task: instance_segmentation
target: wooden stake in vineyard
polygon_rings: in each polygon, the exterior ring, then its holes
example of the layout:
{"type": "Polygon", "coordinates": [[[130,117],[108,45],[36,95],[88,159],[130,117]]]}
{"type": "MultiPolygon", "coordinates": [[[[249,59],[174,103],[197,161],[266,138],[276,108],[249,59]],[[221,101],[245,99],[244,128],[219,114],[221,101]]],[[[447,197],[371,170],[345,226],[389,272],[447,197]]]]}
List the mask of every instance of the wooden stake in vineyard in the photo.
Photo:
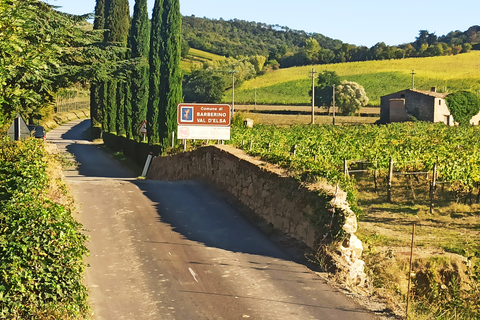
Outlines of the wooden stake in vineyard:
{"type": "Polygon", "coordinates": [[[392,201],[392,197],[391,193],[392,189],[393,169],[393,159],[390,158],[389,167],[389,171],[387,185],[387,202],[391,203],[392,201]]]}
{"type": "Polygon", "coordinates": [[[412,271],[413,253],[414,240],[415,230],[415,223],[413,223],[412,237],[411,244],[410,263],[409,269],[408,286],[407,293],[406,312],[406,319],[410,318],[409,317],[409,306],[410,296],[411,276],[412,271]]]}
{"type": "Polygon", "coordinates": [[[332,123],[335,127],[335,108],[336,110],[335,101],[335,85],[334,83],[332,88],[333,92],[332,100],[333,108],[333,116],[332,123]]]}
{"type": "Polygon", "coordinates": [[[437,163],[435,163],[433,168],[432,183],[431,181],[430,192],[430,214],[433,214],[434,201],[434,197],[436,188],[437,180],[437,163]]]}

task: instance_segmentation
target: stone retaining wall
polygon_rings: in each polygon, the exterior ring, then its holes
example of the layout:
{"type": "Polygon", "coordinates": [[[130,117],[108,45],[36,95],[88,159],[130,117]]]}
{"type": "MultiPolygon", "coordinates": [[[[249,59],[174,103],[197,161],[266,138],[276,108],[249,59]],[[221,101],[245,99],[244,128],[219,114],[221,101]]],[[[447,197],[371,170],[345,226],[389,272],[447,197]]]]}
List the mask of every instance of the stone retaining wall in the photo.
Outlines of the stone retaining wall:
{"type": "Polygon", "coordinates": [[[289,176],[287,172],[279,168],[249,156],[242,151],[229,146],[208,146],[196,150],[175,155],[154,158],[147,175],[147,179],[172,180],[184,180],[199,179],[211,182],[228,192],[276,228],[304,243],[314,250],[327,239],[334,247],[331,258],[334,262],[336,271],[342,271],[346,283],[356,285],[363,284],[365,277],[363,270],[363,262],[360,258],[363,249],[361,243],[356,237],[357,222],[355,214],[349,208],[345,193],[325,184],[320,185],[306,185],[289,176]],[[341,240],[332,241],[335,234],[342,234],[341,240]]]}

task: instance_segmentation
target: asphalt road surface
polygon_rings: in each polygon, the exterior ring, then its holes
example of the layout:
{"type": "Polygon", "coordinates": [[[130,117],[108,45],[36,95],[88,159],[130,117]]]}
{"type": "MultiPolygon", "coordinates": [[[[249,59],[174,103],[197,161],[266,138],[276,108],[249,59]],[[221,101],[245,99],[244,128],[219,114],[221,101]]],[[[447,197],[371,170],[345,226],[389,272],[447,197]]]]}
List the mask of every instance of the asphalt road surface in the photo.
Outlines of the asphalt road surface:
{"type": "Polygon", "coordinates": [[[85,280],[90,292],[91,305],[94,319],[180,319],[184,320],[207,319],[342,319],[375,319],[374,315],[361,308],[349,298],[333,288],[306,266],[294,262],[286,252],[272,242],[241,215],[231,203],[199,181],[184,181],[176,182],[137,180],[136,175],[120,164],[100,146],[83,139],[83,133],[90,125],[90,120],[77,120],[47,133],[47,141],[74,155],[78,165],[77,169],[64,172],[76,202],[78,217],[90,239],[88,246],[90,250],[85,280]]]}

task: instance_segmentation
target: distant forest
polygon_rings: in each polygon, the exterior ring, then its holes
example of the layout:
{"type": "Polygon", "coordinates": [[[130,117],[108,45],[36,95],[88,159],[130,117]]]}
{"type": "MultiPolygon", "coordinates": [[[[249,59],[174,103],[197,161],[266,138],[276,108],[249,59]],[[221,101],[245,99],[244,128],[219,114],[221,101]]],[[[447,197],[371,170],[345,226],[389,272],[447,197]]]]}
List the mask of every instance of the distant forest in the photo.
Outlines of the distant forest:
{"type": "Polygon", "coordinates": [[[423,57],[449,55],[467,52],[471,50],[480,50],[480,26],[472,26],[466,31],[454,31],[442,36],[438,36],[425,30],[420,30],[418,35],[413,42],[396,46],[389,46],[382,42],[378,43],[370,48],[344,43],[317,33],[308,33],[304,31],[294,30],[284,26],[245,21],[236,19],[227,21],[222,19],[216,20],[192,16],[183,16],[184,47],[189,47],[228,57],[236,58],[250,56],[260,55],[267,58],[267,66],[274,68],[284,68],[296,66],[372,60],[399,59],[411,57],[423,57]]]}

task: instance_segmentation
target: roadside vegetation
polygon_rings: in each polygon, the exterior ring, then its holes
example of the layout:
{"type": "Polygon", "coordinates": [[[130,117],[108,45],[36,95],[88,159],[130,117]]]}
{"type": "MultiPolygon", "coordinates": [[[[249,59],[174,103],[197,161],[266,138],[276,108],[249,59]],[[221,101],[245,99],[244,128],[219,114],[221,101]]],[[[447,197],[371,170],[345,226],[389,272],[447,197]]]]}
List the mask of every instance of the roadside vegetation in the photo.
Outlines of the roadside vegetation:
{"type": "Polygon", "coordinates": [[[56,159],[47,152],[45,142],[31,138],[20,142],[0,141],[0,148],[0,319],[81,319],[87,315],[89,308],[87,302],[87,290],[82,283],[85,266],[83,260],[88,251],[85,245],[86,237],[80,232],[81,226],[72,216],[73,204],[61,179],[61,169],[56,159]]]}

